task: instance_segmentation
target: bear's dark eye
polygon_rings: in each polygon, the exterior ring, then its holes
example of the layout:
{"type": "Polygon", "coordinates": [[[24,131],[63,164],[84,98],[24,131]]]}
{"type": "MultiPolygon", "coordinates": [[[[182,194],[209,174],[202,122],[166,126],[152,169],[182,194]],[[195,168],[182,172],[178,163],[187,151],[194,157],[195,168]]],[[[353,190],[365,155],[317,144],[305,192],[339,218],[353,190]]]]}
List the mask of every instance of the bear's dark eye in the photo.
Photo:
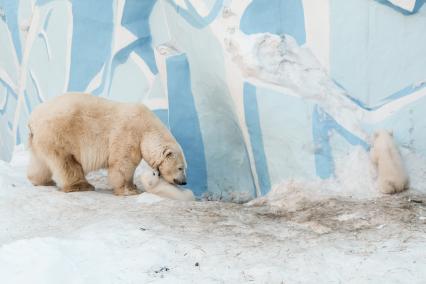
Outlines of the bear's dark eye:
{"type": "Polygon", "coordinates": [[[155,172],[153,172],[154,177],[155,176],[155,172]]]}
{"type": "Polygon", "coordinates": [[[184,169],[181,167],[179,168],[177,169],[181,171],[184,169]]]}

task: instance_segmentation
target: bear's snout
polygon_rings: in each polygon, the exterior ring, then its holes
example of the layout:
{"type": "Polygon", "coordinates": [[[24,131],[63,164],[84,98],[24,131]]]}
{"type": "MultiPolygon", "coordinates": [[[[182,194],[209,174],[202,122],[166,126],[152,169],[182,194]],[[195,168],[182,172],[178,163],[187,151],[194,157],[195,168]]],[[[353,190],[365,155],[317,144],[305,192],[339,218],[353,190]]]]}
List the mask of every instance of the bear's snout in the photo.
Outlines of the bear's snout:
{"type": "Polygon", "coordinates": [[[178,185],[186,185],[187,184],[186,179],[181,180],[175,179],[173,179],[173,182],[178,185]]]}

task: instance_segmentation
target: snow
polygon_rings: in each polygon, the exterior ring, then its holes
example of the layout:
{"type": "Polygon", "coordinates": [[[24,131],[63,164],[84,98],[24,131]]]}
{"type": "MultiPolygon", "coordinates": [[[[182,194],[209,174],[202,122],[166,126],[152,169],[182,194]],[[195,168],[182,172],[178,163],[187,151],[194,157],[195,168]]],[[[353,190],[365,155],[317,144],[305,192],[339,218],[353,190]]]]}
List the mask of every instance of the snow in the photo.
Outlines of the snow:
{"type": "MultiPolygon", "coordinates": [[[[24,176],[28,157],[27,152],[19,146],[10,165],[0,161],[0,283],[255,283],[424,283],[426,279],[426,196],[419,191],[411,190],[400,195],[388,196],[376,194],[356,195],[355,187],[347,188],[339,180],[326,184],[289,181],[274,189],[269,196],[243,204],[205,201],[187,202],[167,200],[145,193],[138,196],[115,197],[107,184],[104,170],[91,174],[88,179],[98,188],[95,192],[63,193],[52,187],[33,187],[24,176]],[[326,194],[327,188],[332,190],[326,194]]],[[[371,192],[370,184],[363,182],[364,193],[371,192]]],[[[370,169],[359,169],[364,175],[370,169]]],[[[341,179],[349,179],[344,172],[341,179]]]]}

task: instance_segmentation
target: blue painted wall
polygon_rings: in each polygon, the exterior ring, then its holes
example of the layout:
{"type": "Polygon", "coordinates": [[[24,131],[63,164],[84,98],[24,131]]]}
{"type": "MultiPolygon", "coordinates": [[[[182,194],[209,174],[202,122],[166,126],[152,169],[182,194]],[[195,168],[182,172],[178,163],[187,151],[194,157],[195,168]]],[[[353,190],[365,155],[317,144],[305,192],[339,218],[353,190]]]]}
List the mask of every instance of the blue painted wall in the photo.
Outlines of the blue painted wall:
{"type": "Polygon", "coordinates": [[[290,179],[332,179],[337,169],[336,157],[357,147],[369,151],[368,136],[377,128],[393,129],[398,142],[421,159],[426,159],[426,120],[424,116],[426,89],[426,9],[423,0],[346,0],[303,1],[299,0],[254,0],[246,2],[223,0],[114,0],[98,1],[38,0],[33,7],[31,1],[0,0],[0,159],[10,160],[14,144],[26,143],[28,117],[35,106],[66,91],[83,91],[115,100],[147,104],[171,130],[184,149],[188,163],[189,185],[197,195],[209,194],[218,198],[242,200],[267,193],[273,186],[290,179]],[[305,73],[296,85],[288,84],[288,80],[274,81],[262,76],[267,71],[264,66],[247,64],[256,61],[255,54],[248,55],[256,42],[268,33],[269,37],[293,38],[302,52],[293,55],[290,45],[269,46],[262,58],[272,66],[280,59],[279,69],[288,64],[306,64],[312,51],[324,65],[300,71],[305,73]],[[326,75],[319,84],[303,81],[313,73],[326,75]],[[313,87],[312,96],[306,95],[305,86],[313,87]]]}

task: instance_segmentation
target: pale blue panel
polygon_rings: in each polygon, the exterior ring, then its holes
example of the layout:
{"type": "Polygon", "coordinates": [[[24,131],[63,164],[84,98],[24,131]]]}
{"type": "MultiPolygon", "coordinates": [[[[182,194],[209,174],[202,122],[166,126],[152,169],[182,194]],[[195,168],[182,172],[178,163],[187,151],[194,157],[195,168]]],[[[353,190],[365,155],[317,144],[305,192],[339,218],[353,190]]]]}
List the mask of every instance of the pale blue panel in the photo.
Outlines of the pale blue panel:
{"type": "Polygon", "coordinates": [[[220,194],[225,197],[232,193],[254,196],[255,190],[246,147],[236,115],[234,103],[229,93],[225,76],[223,49],[209,29],[196,29],[171,7],[167,5],[165,7],[166,15],[169,21],[170,32],[175,39],[177,44],[187,54],[191,76],[191,87],[197,112],[199,117],[207,164],[208,190],[214,193],[220,194]]]}
{"type": "Polygon", "coordinates": [[[426,98],[423,98],[410,104],[399,110],[379,124],[370,126],[370,128],[377,129],[382,128],[390,130],[393,130],[394,134],[399,144],[410,148],[416,152],[426,157],[426,121],[425,117],[426,103],[426,98]]]}
{"type": "Polygon", "coordinates": [[[67,33],[69,29],[70,22],[69,13],[70,6],[65,1],[54,1],[52,9],[41,8],[41,27],[45,28],[45,35],[40,31],[35,39],[29,57],[27,81],[29,86],[32,86],[28,93],[32,101],[38,100],[42,98],[47,99],[60,95],[65,91],[68,78],[68,69],[70,68],[67,64],[67,51],[70,47],[71,41],[68,41],[68,37],[67,33]]]}
{"type": "Polygon", "coordinates": [[[332,147],[330,140],[330,135],[339,135],[346,140],[347,144],[361,146],[366,150],[370,149],[368,143],[341,125],[329,114],[316,104],[312,114],[312,128],[314,147],[316,173],[320,178],[325,179],[333,177],[335,171],[332,147]]]}
{"type": "Polygon", "coordinates": [[[2,114],[5,116],[6,120],[9,125],[13,127],[17,103],[17,97],[14,96],[9,92],[8,91],[7,102],[3,110],[2,109],[2,114]]]}
{"type": "Polygon", "coordinates": [[[13,58],[17,58],[17,52],[15,49],[14,43],[10,33],[9,29],[5,20],[0,17],[0,49],[1,47],[0,56],[0,68],[6,71],[14,82],[18,82],[18,75],[19,71],[16,66],[13,58]]]}
{"type": "Polygon", "coordinates": [[[349,0],[345,1],[331,0],[330,5],[331,22],[330,29],[330,54],[331,62],[330,69],[332,77],[347,90],[352,97],[369,107],[377,105],[382,100],[388,96],[425,79],[426,69],[426,57],[422,55],[426,49],[426,9],[422,8],[414,15],[405,15],[375,1],[361,0],[349,0]]]}
{"type": "Polygon", "coordinates": [[[1,136],[0,143],[0,160],[9,161],[11,160],[14,146],[15,142],[14,144],[13,138],[11,134],[12,133],[8,127],[7,119],[6,119],[5,115],[4,115],[0,113],[0,138],[1,136]]]}
{"type": "Polygon", "coordinates": [[[160,74],[157,74],[154,79],[154,81],[152,84],[152,86],[148,94],[147,93],[147,97],[154,99],[167,99],[165,92],[164,93],[165,89],[163,82],[162,82],[160,74]]]}
{"type": "Polygon", "coordinates": [[[125,63],[117,66],[114,73],[114,77],[112,78],[110,94],[109,98],[119,101],[128,102],[140,102],[144,96],[146,96],[149,90],[149,85],[144,73],[132,59],[128,58],[125,63]]]}
{"type": "Polygon", "coordinates": [[[130,51],[134,51],[145,60],[153,73],[158,73],[157,69],[153,51],[151,45],[151,33],[149,23],[149,18],[153,8],[156,0],[146,0],[142,1],[136,0],[127,0],[125,3],[121,24],[129,30],[139,38],[136,41],[125,48],[130,51]]]}
{"type": "Polygon", "coordinates": [[[241,18],[240,28],[245,34],[263,33],[267,32],[280,35],[284,34],[288,34],[295,38],[298,43],[301,44],[305,43],[306,39],[305,28],[304,23],[305,23],[303,7],[301,0],[253,0],[244,12],[241,18]]]}
{"type": "Polygon", "coordinates": [[[313,105],[299,97],[289,96],[285,94],[262,88],[257,88],[257,99],[263,139],[271,183],[273,185],[285,180],[293,178],[309,178],[315,176],[314,148],[312,136],[312,120],[311,116],[313,105]]]}
{"type": "Polygon", "coordinates": [[[223,4],[223,0],[216,0],[210,11],[208,15],[204,16],[204,17],[200,15],[192,4],[190,0],[184,0],[185,6],[186,4],[187,9],[183,9],[181,6],[177,5],[174,0],[166,0],[166,3],[173,7],[180,16],[189,24],[193,27],[200,29],[204,28],[210,24],[219,14],[222,8],[223,4]]]}
{"type": "Polygon", "coordinates": [[[347,90],[351,96],[367,104],[370,104],[368,88],[368,61],[365,59],[369,51],[368,47],[369,35],[369,1],[367,0],[330,0],[330,75],[341,85],[347,90]]]}
{"type": "Polygon", "coordinates": [[[25,108],[25,106],[24,105],[22,110],[21,110],[17,128],[16,139],[16,145],[25,144],[27,143],[29,131],[27,125],[28,120],[29,116],[27,111],[25,108]]]}
{"type": "Polygon", "coordinates": [[[71,68],[68,91],[84,91],[92,79],[101,69],[110,56],[113,25],[113,0],[78,0],[72,2],[73,21],[71,68]]]}
{"type": "Polygon", "coordinates": [[[21,61],[22,57],[22,45],[20,37],[20,31],[18,19],[19,7],[19,1],[15,0],[0,0],[0,6],[3,10],[5,15],[3,18],[0,18],[0,21],[5,21],[11,34],[14,46],[17,56],[18,60],[21,61]]]}

